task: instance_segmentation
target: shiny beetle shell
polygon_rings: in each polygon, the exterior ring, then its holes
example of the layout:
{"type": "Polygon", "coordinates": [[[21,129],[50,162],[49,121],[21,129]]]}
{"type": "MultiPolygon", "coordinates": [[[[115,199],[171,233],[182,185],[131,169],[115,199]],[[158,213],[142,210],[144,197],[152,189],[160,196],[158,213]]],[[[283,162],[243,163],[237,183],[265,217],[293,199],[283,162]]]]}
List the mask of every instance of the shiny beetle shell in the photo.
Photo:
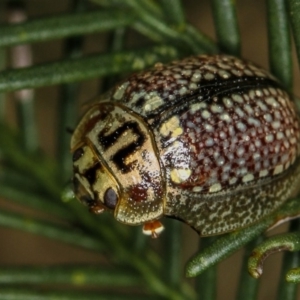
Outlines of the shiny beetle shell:
{"type": "Polygon", "coordinates": [[[208,56],[202,55],[187,58],[167,65],[157,64],[153,69],[133,75],[114,88],[110,93],[93,103],[75,130],[71,142],[73,156],[75,193],[79,200],[97,212],[107,209],[113,211],[116,220],[129,225],[148,224],[165,216],[181,220],[193,227],[201,235],[215,235],[241,228],[257,221],[274,210],[297,192],[299,141],[299,122],[294,104],[289,96],[281,87],[278,81],[266,71],[247,61],[224,55],[208,56]]]}

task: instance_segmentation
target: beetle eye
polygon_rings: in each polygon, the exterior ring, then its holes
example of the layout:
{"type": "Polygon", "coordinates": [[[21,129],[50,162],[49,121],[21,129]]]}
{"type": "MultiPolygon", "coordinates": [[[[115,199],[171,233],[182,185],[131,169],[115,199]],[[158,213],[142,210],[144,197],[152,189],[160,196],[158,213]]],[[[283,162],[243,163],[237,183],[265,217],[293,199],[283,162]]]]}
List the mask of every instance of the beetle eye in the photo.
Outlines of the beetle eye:
{"type": "Polygon", "coordinates": [[[78,150],[77,148],[73,154],[73,162],[75,162],[81,158],[84,153],[84,152],[83,148],[78,148],[78,150]]]}
{"type": "Polygon", "coordinates": [[[118,199],[117,193],[111,188],[108,188],[105,193],[104,196],[104,203],[108,208],[113,209],[115,208],[117,203],[118,199]]]}

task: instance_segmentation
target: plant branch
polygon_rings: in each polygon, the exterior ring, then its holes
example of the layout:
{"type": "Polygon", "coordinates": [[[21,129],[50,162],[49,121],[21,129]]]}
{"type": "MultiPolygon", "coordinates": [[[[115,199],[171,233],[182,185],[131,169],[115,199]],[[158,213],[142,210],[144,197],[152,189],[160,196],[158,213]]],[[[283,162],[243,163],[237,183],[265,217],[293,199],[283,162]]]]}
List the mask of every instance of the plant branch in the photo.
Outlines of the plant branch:
{"type": "Polygon", "coordinates": [[[105,267],[101,265],[94,266],[74,265],[61,265],[63,266],[40,267],[27,266],[21,267],[0,267],[0,284],[69,284],[77,286],[89,285],[106,286],[104,285],[110,286],[113,281],[114,287],[126,287],[142,285],[143,281],[137,275],[129,270],[115,269],[105,267]]]}
{"type": "MultiPolygon", "coordinates": [[[[217,291],[217,266],[215,265],[216,266],[212,266],[196,278],[196,283],[197,295],[199,300],[203,299],[208,300],[214,300],[216,299],[217,291]]],[[[200,249],[204,249],[213,243],[216,239],[216,237],[205,237],[200,240],[200,249]]]]}
{"type": "Polygon", "coordinates": [[[280,220],[289,219],[292,215],[296,216],[300,214],[300,203],[299,199],[291,199],[277,211],[261,220],[261,221],[251,226],[233,232],[221,237],[214,243],[210,246],[206,248],[192,258],[188,263],[186,269],[186,275],[189,277],[193,277],[199,275],[204,271],[227,257],[256,237],[269,228],[275,225],[280,220]]]}
{"type": "Polygon", "coordinates": [[[290,21],[293,33],[296,49],[298,60],[298,66],[300,62],[300,15],[300,2],[297,0],[287,0],[286,2],[287,4],[289,17],[289,21],[290,21]]]}
{"type": "Polygon", "coordinates": [[[16,229],[43,236],[53,239],[68,243],[88,249],[95,251],[101,251],[106,248],[101,241],[90,236],[86,233],[81,233],[73,229],[53,224],[48,222],[40,221],[36,219],[27,217],[2,210],[0,212],[0,226],[16,229]]]}
{"type": "Polygon", "coordinates": [[[236,1],[228,0],[214,0],[210,3],[212,3],[212,10],[214,18],[215,25],[218,42],[220,48],[223,52],[239,56],[240,54],[240,37],[238,24],[236,10],[236,1]]]}
{"type": "Polygon", "coordinates": [[[72,14],[69,14],[24,22],[20,24],[10,25],[2,25],[0,28],[0,47],[16,45],[21,44],[38,42],[91,33],[111,30],[132,24],[135,20],[135,18],[133,14],[127,11],[115,10],[102,10],[100,11],[88,12],[72,14]]]}
{"type": "Polygon", "coordinates": [[[117,74],[121,72],[130,72],[140,70],[150,66],[157,62],[166,62],[178,57],[179,53],[174,47],[166,46],[162,45],[140,50],[135,50],[109,54],[94,55],[78,59],[70,59],[48,64],[13,70],[4,71],[0,73],[0,92],[16,90],[27,88],[35,88],[47,85],[52,85],[79,81],[107,75],[117,74]]]}
{"type": "Polygon", "coordinates": [[[1,198],[5,198],[22,205],[41,211],[45,213],[50,214],[54,217],[60,218],[66,221],[71,222],[75,220],[75,218],[71,211],[67,209],[62,205],[60,205],[52,199],[46,198],[45,196],[41,196],[31,190],[28,191],[20,189],[21,188],[16,189],[16,185],[1,184],[0,195],[1,198]]]}
{"type": "Polygon", "coordinates": [[[288,22],[288,17],[286,9],[286,0],[268,0],[267,3],[268,29],[269,51],[269,59],[270,67],[272,72],[282,83],[288,91],[292,91],[293,79],[292,52],[291,47],[290,30],[288,22]]]}
{"type": "MultiPolygon", "coordinates": [[[[172,25],[166,23],[166,16],[161,7],[152,1],[138,0],[116,0],[112,1],[102,0],[90,0],[93,2],[101,6],[119,8],[120,6],[129,8],[134,11],[139,18],[137,22],[133,26],[135,29],[154,41],[162,43],[163,42],[169,41],[181,48],[189,48],[189,53],[191,52],[199,54],[202,53],[216,53],[218,50],[214,42],[197,29],[188,24],[185,26],[180,26],[174,29],[172,25]]],[[[177,22],[180,18],[180,16],[176,16],[177,22]]],[[[180,9],[178,2],[176,9],[180,9]]],[[[175,16],[173,16],[174,21],[175,16]]]]}
{"type": "Polygon", "coordinates": [[[0,293],[0,299],[3,300],[87,300],[85,299],[94,300],[140,300],[141,298],[147,300],[154,300],[158,297],[151,297],[143,295],[133,296],[135,295],[118,294],[114,293],[114,294],[106,292],[93,292],[63,291],[54,291],[27,289],[5,288],[1,288],[0,293]]]}

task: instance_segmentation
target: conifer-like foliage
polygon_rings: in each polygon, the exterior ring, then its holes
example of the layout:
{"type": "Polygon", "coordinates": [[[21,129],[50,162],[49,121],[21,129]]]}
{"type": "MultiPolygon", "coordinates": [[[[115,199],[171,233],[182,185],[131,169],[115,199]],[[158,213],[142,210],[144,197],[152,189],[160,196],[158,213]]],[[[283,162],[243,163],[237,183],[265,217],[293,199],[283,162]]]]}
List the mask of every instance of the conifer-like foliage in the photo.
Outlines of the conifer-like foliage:
{"type": "MultiPolygon", "coordinates": [[[[213,23],[215,27],[216,40],[206,35],[186,20],[185,9],[186,1],[174,0],[80,0],[68,1],[69,6],[64,13],[41,15],[37,18],[27,17],[27,7],[31,0],[8,1],[2,1],[3,12],[0,28],[0,179],[0,226],[42,236],[99,254],[103,263],[96,264],[40,265],[0,266],[0,299],[82,300],[87,299],[145,299],[204,300],[224,299],[218,289],[216,264],[246,245],[245,256],[237,286],[236,299],[258,299],[258,286],[260,281],[249,276],[247,268],[254,277],[261,275],[263,258],[276,250],[299,251],[300,240],[298,220],[290,224],[290,233],[265,239],[261,234],[279,218],[300,214],[300,199],[291,199],[280,210],[251,227],[218,237],[201,239],[201,247],[192,258],[183,258],[182,249],[188,242],[183,233],[183,224],[174,220],[165,220],[166,230],[157,242],[142,235],[140,228],[131,228],[117,223],[110,214],[93,215],[74,198],[69,183],[71,176],[70,131],[75,127],[79,117],[78,106],[80,87],[87,80],[101,79],[99,94],[106,91],[120,78],[129,73],[147,68],[158,62],[168,62],[188,55],[207,53],[224,53],[240,56],[243,42],[239,27],[237,1],[227,0],[210,0],[213,23]],[[44,150],[40,140],[48,140],[46,128],[41,128],[37,119],[37,104],[40,100],[35,91],[38,87],[58,86],[56,117],[50,125],[55,132],[55,154],[44,150]],[[39,63],[32,62],[30,46],[59,40],[64,48],[61,60],[39,63]],[[87,55],[85,49],[85,40],[92,35],[102,49],[87,55]],[[247,264],[249,255],[255,247],[256,251],[247,264]],[[186,277],[197,277],[193,281],[186,277]]],[[[282,83],[287,90],[293,93],[293,66],[298,66],[298,60],[292,60],[292,41],[299,61],[300,55],[300,0],[265,0],[268,44],[270,70],[282,83]]],[[[297,285],[289,282],[300,282],[300,269],[291,269],[300,266],[298,251],[284,255],[280,283],[271,285],[278,299],[297,299],[297,285]]],[[[199,244],[200,238],[194,234],[194,243],[199,244]]],[[[21,256],[23,246],[16,245],[21,256]]],[[[202,4],[200,0],[197,6],[200,12],[202,4]]],[[[223,276],[221,281],[226,282],[228,276],[223,276]]]]}

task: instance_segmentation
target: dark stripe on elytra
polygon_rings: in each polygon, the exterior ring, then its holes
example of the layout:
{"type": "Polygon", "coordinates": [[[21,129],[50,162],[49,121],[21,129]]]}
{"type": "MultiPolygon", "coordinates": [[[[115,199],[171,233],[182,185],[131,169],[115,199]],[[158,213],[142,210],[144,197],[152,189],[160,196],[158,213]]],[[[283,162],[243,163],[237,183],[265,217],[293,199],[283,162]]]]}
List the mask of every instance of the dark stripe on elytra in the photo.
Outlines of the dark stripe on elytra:
{"type": "MultiPolygon", "coordinates": [[[[275,81],[266,78],[262,78],[264,79],[258,80],[258,78],[255,86],[252,81],[247,84],[244,81],[244,85],[232,86],[227,85],[226,88],[222,85],[213,89],[212,86],[206,86],[202,88],[201,93],[202,98],[200,100],[196,97],[186,99],[186,101],[180,103],[161,113],[161,115],[155,117],[152,122],[154,128],[161,126],[167,120],[174,115],[179,116],[179,117],[186,112],[189,108],[191,104],[204,102],[208,104],[214,101],[214,98],[217,97],[217,101],[215,103],[223,106],[224,105],[222,101],[223,97],[230,97],[233,93],[241,95],[241,96],[246,93],[253,89],[262,89],[268,87],[280,88],[279,84],[275,81]],[[269,86],[267,84],[268,82],[269,86]]],[[[162,148],[168,147],[174,140],[168,136],[161,138],[162,148]]]]}
{"type": "MultiPolygon", "coordinates": [[[[224,106],[222,101],[223,97],[230,97],[234,93],[241,95],[241,96],[246,93],[253,89],[260,89],[264,88],[269,87],[279,88],[279,84],[276,82],[269,79],[262,80],[257,80],[256,85],[253,84],[253,82],[244,83],[244,85],[239,85],[231,87],[227,84],[226,88],[222,86],[214,88],[210,87],[204,87],[201,91],[201,101],[197,97],[185,99],[187,100],[180,103],[163,112],[158,116],[153,119],[153,127],[158,127],[162,124],[172,116],[175,115],[180,116],[185,113],[191,104],[204,102],[209,104],[213,101],[215,101],[213,97],[217,97],[217,102],[214,103],[224,106]],[[269,86],[265,84],[268,82],[269,86]]],[[[167,147],[172,141],[169,137],[165,137],[167,138],[162,138],[163,148],[167,147]]]]}
{"type": "Polygon", "coordinates": [[[91,167],[84,172],[83,176],[86,178],[90,185],[92,185],[96,182],[97,176],[97,171],[99,170],[100,166],[100,165],[101,164],[97,163],[91,167]]]}
{"type": "Polygon", "coordinates": [[[126,157],[132,154],[136,151],[142,146],[145,141],[145,137],[139,126],[137,122],[129,121],[124,123],[117,129],[109,135],[103,135],[103,132],[99,132],[98,139],[99,142],[105,150],[114,145],[124,132],[131,130],[134,136],[138,137],[134,142],[118,150],[112,157],[112,161],[116,164],[118,168],[122,173],[128,173],[131,169],[131,164],[127,165],[125,163],[126,157]]]}
{"type": "Polygon", "coordinates": [[[214,80],[206,80],[202,79],[199,85],[198,89],[182,97],[178,96],[174,100],[170,101],[165,101],[163,105],[156,109],[147,113],[147,118],[152,119],[151,124],[158,124],[163,113],[170,108],[174,108],[175,106],[190,105],[193,101],[198,102],[198,97],[201,96],[202,98],[211,99],[215,96],[231,91],[232,93],[235,92],[257,88],[271,87],[278,88],[282,88],[282,86],[277,82],[269,78],[261,77],[244,76],[242,77],[236,77],[228,79],[227,80],[218,78],[214,80]]]}

